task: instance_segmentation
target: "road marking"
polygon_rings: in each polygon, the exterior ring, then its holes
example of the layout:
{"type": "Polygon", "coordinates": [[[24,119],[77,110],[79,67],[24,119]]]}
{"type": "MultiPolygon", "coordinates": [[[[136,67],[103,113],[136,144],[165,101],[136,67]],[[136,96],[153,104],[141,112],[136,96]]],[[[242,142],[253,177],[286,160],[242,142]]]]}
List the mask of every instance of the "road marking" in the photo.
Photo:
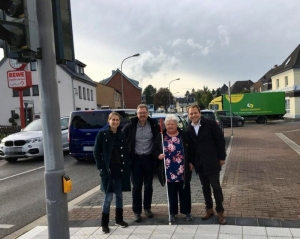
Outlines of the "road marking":
{"type": "Polygon", "coordinates": [[[30,170],[17,174],[4,178],[0,179],[0,181],[2,181],[12,178],[22,175],[27,173],[41,169],[45,167],[46,166],[44,166],[30,170]]]}
{"type": "Polygon", "coordinates": [[[291,140],[287,137],[281,133],[274,133],[288,145],[296,152],[300,155],[300,146],[293,141],[291,140]]]}
{"type": "Polygon", "coordinates": [[[0,224],[0,228],[3,229],[7,229],[12,227],[15,225],[4,224],[0,224]]]}

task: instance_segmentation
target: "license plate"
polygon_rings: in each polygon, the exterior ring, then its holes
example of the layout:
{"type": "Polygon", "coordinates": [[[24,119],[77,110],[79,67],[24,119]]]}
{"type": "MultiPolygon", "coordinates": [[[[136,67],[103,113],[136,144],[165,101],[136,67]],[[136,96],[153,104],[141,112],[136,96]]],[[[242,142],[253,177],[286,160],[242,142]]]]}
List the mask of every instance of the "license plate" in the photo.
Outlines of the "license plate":
{"type": "Polygon", "coordinates": [[[83,149],[85,151],[93,151],[94,147],[92,146],[84,146],[83,149]]]}

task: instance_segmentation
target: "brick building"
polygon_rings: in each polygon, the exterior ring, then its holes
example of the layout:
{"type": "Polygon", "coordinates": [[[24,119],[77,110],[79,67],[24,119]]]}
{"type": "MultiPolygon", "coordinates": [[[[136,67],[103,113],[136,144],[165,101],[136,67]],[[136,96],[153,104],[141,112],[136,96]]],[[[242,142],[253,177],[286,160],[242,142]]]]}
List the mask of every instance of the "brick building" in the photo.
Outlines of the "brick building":
{"type": "MultiPolygon", "coordinates": [[[[142,94],[142,88],[139,87],[139,82],[135,80],[128,78],[124,73],[123,75],[123,82],[124,102],[125,108],[130,108],[134,109],[138,106],[137,105],[141,104],[142,98],[141,100],[142,94]]],[[[123,105],[122,102],[122,75],[121,71],[118,69],[112,71],[112,75],[110,77],[103,80],[98,83],[100,83],[113,88],[120,92],[121,92],[121,106],[123,105]]]]}

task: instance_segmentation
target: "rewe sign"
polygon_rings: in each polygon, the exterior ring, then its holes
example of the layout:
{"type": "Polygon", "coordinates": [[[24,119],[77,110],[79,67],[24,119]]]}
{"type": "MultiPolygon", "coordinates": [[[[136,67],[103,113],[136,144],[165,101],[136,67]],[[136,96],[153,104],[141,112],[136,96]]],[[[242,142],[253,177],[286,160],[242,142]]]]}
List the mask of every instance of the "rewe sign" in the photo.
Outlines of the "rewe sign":
{"type": "Polygon", "coordinates": [[[8,71],[7,74],[8,87],[11,88],[18,90],[23,90],[32,86],[32,82],[31,73],[30,71],[20,70],[17,70],[13,71],[8,71]]]}

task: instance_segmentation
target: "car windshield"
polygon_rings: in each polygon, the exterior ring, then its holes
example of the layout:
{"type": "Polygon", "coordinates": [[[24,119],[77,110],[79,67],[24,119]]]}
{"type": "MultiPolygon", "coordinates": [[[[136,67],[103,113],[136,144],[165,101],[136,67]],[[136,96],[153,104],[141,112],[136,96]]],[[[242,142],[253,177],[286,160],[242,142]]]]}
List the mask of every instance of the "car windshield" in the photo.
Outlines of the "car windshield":
{"type": "Polygon", "coordinates": [[[35,120],[30,123],[30,124],[25,127],[23,131],[42,131],[42,120],[38,119],[40,120],[35,120]]]}
{"type": "Polygon", "coordinates": [[[213,112],[201,112],[201,116],[204,116],[202,117],[210,119],[215,120],[215,116],[213,112]]]}
{"type": "MultiPolygon", "coordinates": [[[[103,111],[105,112],[97,111],[86,112],[82,111],[84,112],[74,112],[72,115],[71,125],[75,128],[78,129],[94,129],[101,128],[105,127],[108,123],[108,115],[112,112],[110,111],[103,111]]],[[[132,117],[136,116],[136,112],[128,110],[128,111],[124,110],[126,111],[121,110],[123,111],[115,111],[121,116],[121,120],[120,125],[121,127],[127,123],[132,117]]]]}

